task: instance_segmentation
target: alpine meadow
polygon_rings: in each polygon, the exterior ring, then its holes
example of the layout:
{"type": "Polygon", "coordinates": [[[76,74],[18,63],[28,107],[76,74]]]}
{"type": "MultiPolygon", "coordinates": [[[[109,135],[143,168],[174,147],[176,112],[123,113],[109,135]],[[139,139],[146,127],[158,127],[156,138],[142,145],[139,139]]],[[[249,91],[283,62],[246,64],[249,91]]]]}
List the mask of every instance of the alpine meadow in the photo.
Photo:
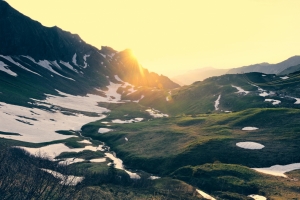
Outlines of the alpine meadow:
{"type": "MultiPolygon", "coordinates": [[[[250,65],[248,61],[238,67],[235,62],[231,68],[210,67],[195,69],[188,68],[189,62],[184,63],[180,73],[166,76],[144,67],[138,59],[139,52],[135,53],[129,48],[119,51],[109,46],[101,46],[85,41],[80,35],[72,33],[57,26],[48,27],[17,10],[10,1],[0,0],[0,200],[96,200],[100,199],[111,200],[117,199],[124,200],[197,200],[275,200],[300,199],[300,56],[292,55],[273,63],[254,63],[250,65]]],[[[118,37],[126,38],[126,34],[118,33],[118,37]]],[[[178,38],[177,45],[181,45],[182,41],[178,38]]],[[[111,31],[103,26],[103,31],[111,31]]],[[[163,47],[157,46],[157,52],[163,47]]]]}

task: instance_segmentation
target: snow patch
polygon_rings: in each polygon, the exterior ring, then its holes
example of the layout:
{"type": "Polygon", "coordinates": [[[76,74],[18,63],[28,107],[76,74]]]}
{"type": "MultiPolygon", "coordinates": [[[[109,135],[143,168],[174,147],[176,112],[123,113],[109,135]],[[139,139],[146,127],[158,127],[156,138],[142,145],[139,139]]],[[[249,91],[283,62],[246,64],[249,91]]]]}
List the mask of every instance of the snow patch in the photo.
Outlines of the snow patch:
{"type": "Polygon", "coordinates": [[[289,172],[291,171],[300,169],[300,163],[292,163],[294,164],[282,165],[275,165],[270,167],[264,168],[251,168],[259,172],[275,176],[279,176],[287,178],[287,176],[283,173],[289,172]]]}
{"type": "Polygon", "coordinates": [[[162,177],[155,176],[151,176],[147,179],[153,180],[160,179],[162,177]]]}
{"type": "Polygon", "coordinates": [[[253,198],[255,200],[267,200],[267,198],[263,196],[252,194],[250,195],[248,195],[248,197],[253,198]]]}
{"type": "Polygon", "coordinates": [[[230,85],[238,90],[236,93],[243,94],[247,95],[247,94],[251,92],[247,91],[246,91],[240,87],[232,85],[230,85]]]}
{"type": "Polygon", "coordinates": [[[35,156],[39,157],[40,156],[49,158],[49,160],[56,161],[55,158],[61,154],[63,152],[77,152],[77,153],[85,150],[96,151],[102,149],[102,145],[97,146],[99,147],[90,146],[86,146],[83,148],[72,148],[72,149],[68,147],[64,144],[60,143],[56,144],[53,144],[37,148],[33,148],[27,147],[17,146],[17,148],[19,148],[23,149],[32,155],[35,156]]]}
{"type": "Polygon", "coordinates": [[[73,65],[74,63],[77,67],[78,66],[77,61],[77,54],[75,53],[72,58],[73,65]]]}
{"type": "Polygon", "coordinates": [[[272,105],[277,105],[281,103],[281,101],[279,100],[269,99],[265,99],[265,102],[272,102],[272,105]]]}
{"type": "Polygon", "coordinates": [[[300,104],[300,98],[293,98],[297,101],[293,104],[300,104]]]}
{"type": "Polygon", "coordinates": [[[283,76],[285,77],[279,77],[283,80],[285,80],[289,78],[288,76],[283,76]]]}
{"type": "Polygon", "coordinates": [[[219,105],[221,96],[220,94],[215,102],[215,105],[214,103],[215,110],[219,110],[219,105]]]}
{"type": "Polygon", "coordinates": [[[164,114],[159,111],[152,108],[150,109],[145,110],[153,117],[156,118],[169,117],[169,115],[168,114],[164,114]]]}
{"type": "Polygon", "coordinates": [[[74,79],[64,76],[57,72],[50,66],[52,64],[53,65],[50,61],[46,60],[41,60],[38,62],[37,62],[32,58],[28,56],[22,56],[25,57],[30,60],[34,63],[44,68],[57,75],[70,80],[75,81],[74,79]]]}
{"type": "Polygon", "coordinates": [[[98,133],[102,133],[100,134],[106,133],[114,130],[106,128],[99,128],[98,133]]]}
{"type": "Polygon", "coordinates": [[[84,58],[84,64],[83,68],[86,68],[88,65],[86,61],[89,56],[90,58],[90,55],[84,55],[83,60],[84,58]]]}
{"type": "Polygon", "coordinates": [[[71,115],[66,115],[62,112],[58,110],[53,110],[49,111],[43,110],[36,108],[29,108],[0,102],[1,105],[0,110],[0,131],[7,132],[12,132],[21,134],[23,136],[5,135],[1,135],[0,137],[12,139],[22,141],[34,143],[49,142],[49,141],[60,140],[77,136],[72,136],[62,135],[55,132],[61,130],[80,130],[83,125],[93,121],[100,120],[106,116],[94,117],[86,116],[82,114],[74,113],[71,115]]]}
{"type": "Polygon", "coordinates": [[[78,143],[89,144],[93,144],[88,140],[81,140],[83,141],[78,141],[78,143]]]}
{"type": "Polygon", "coordinates": [[[258,95],[264,97],[269,96],[269,93],[268,93],[264,91],[258,95]]]}
{"type": "Polygon", "coordinates": [[[241,148],[248,149],[253,149],[251,150],[257,149],[261,149],[265,147],[264,145],[254,142],[238,142],[240,143],[236,143],[236,147],[237,146],[241,148]]]}
{"type": "Polygon", "coordinates": [[[75,69],[74,68],[72,65],[71,66],[69,62],[60,61],[61,65],[62,64],[71,70],[77,73],[79,72],[75,69]]]}
{"type": "Polygon", "coordinates": [[[91,159],[90,162],[97,163],[102,162],[106,162],[106,158],[99,158],[97,159],[91,159]]]}
{"type": "Polygon", "coordinates": [[[260,129],[256,127],[245,127],[241,129],[245,131],[250,131],[260,129]]]}
{"type": "Polygon", "coordinates": [[[64,165],[69,165],[80,162],[84,162],[85,160],[81,158],[68,158],[64,159],[57,164],[64,165]]]}
{"type": "Polygon", "coordinates": [[[64,175],[60,173],[49,169],[44,169],[42,168],[40,169],[52,175],[56,178],[61,180],[60,184],[65,185],[74,186],[81,182],[84,178],[84,177],[75,176],[71,175],[64,175]]]}
{"type": "Polygon", "coordinates": [[[101,114],[102,113],[108,112],[111,110],[98,106],[98,102],[108,102],[106,98],[101,96],[90,94],[85,95],[87,96],[77,96],[65,93],[58,90],[56,90],[61,96],[56,96],[48,94],[45,95],[47,96],[46,100],[42,100],[40,101],[48,104],[70,109],[75,110],[89,112],[101,114]]]}
{"type": "Polygon", "coordinates": [[[113,123],[123,124],[128,123],[140,122],[144,119],[142,118],[133,118],[135,119],[126,120],[122,120],[118,119],[112,120],[112,124],[113,123]]]}
{"type": "Polygon", "coordinates": [[[217,200],[208,194],[198,189],[195,190],[204,198],[208,200],[217,200]]]}
{"type": "Polygon", "coordinates": [[[25,70],[37,75],[43,77],[41,75],[31,70],[30,70],[27,68],[23,66],[19,63],[14,61],[12,58],[13,57],[7,56],[0,55],[0,56],[4,58],[10,62],[25,70]]]}
{"type": "MultiPolygon", "coordinates": [[[[114,165],[115,163],[115,168],[118,169],[123,170],[129,175],[131,179],[140,179],[140,176],[138,174],[130,172],[124,169],[123,162],[121,159],[115,157],[113,154],[109,153],[105,153],[105,157],[107,157],[112,160],[113,160],[114,165]]],[[[112,163],[107,164],[109,165],[112,163]]]]}
{"type": "Polygon", "coordinates": [[[17,74],[16,73],[10,70],[6,64],[1,61],[0,62],[0,71],[2,71],[12,76],[15,76],[16,78],[17,74]]]}

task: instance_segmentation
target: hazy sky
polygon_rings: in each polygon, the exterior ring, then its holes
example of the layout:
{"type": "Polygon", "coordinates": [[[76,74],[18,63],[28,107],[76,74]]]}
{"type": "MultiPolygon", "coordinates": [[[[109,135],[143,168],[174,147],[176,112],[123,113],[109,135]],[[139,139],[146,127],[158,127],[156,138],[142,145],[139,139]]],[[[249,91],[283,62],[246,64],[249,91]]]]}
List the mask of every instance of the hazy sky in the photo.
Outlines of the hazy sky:
{"type": "Polygon", "coordinates": [[[49,27],[55,25],[63,29],[80,35],[83,40],[99,48],[103,46],[109,46],[119,51],[128,48],[132,49],[142,66],[150,70],[171,76],[179,71],[206,67],[229,68],[264,62],[276,63],[284,60],[292,56],[300,54],[300,0],[150,0],[66,0],[5,0],[19,11],[49,27]]]}

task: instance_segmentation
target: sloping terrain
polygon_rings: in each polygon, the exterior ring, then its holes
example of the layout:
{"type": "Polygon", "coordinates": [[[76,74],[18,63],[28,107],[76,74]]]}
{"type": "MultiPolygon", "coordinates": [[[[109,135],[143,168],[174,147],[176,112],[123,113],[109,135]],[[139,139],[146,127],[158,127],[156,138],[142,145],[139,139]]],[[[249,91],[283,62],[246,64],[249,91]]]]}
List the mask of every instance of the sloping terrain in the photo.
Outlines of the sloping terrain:
{"type": "Polygon", "coordinates": [[[64,31],[56,27],[47,28],[16,11],[4,1],[0,1],[0,39],[5,42],[0,44],[0,159],[2,164],[0,168],[0,196],[4,199],[196,199],[256,199],[291,199],[299,198],[300,159],[299,153],[300,85],[300,78],[298,73],[281,76],[260,73],[230,74],[209,78],[181,88],[165,76],[160,76],[143,68],[129,50],[118,52],[109,47],[96,48],[82,41],[79,36],[64,31]]]}

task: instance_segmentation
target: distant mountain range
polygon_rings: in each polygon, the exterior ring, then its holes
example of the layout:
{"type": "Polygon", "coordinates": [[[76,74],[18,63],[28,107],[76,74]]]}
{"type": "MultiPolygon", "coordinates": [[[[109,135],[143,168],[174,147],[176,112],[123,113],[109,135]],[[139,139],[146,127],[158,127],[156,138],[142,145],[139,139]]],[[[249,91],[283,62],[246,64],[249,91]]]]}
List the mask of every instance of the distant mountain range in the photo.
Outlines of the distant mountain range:
{"type": "Polygon", "coordinates": [[[197,81],[201,81],[207,78],[215,76],[219,76],[227,73],[229,69],[218,69],[211,67],[205,67],[207,68],[203,68],[192,70],[189,71],[184,74],[173,77],[171,79],[175,82],[181,85],[189,85],[197,81]]]}
{"type": "Polygon", "coordinates": [[[197,81],[201,81],[207,78],[227,74],[234,74],[254,72],[258,72],[268,74],[274,74],[283,75],[291,73],[293,73],[300,70],[300,56],[294,56],[286,60],[276,64],[270,64],[265,62],[263,63],[250,65],[236,68],[228,69],[218,69],[211,67],[202,68],[189,71],[187,73],[173,77],[172,78],[173,81],[181,85],[189,85],[197,81]]]}
{"type": "Polygon", "coordinates": [[[300,56],[295,56],[288,58],[288,59],[276,64],[263,63],[246,66],[241,67],[237,68],[230,69],[227,73],[230,74],[242,73],[255,72],[259,72],[269,74],[278,74],[290,67],[292,66],[299,65],[300,63],[300,56]]]}

